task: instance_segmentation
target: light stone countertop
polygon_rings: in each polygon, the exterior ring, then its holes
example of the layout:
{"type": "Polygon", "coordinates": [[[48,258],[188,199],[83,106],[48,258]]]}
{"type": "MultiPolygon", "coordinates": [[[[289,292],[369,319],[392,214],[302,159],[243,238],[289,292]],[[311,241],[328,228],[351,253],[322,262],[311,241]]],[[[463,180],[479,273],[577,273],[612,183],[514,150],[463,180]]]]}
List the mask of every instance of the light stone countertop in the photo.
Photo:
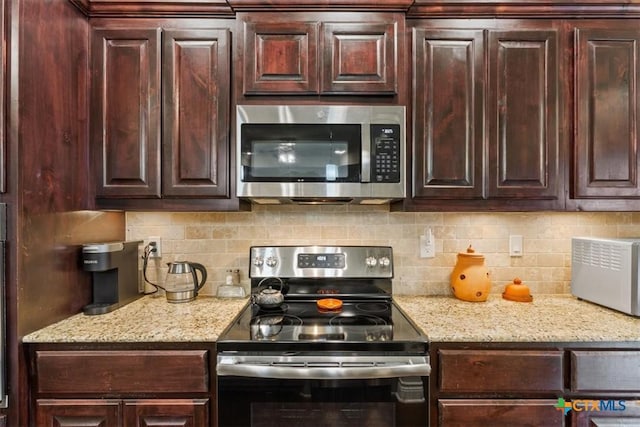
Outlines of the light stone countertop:
{"type": "Polygon", "coordinates": [[[505,300],[499,295],[490,295],[486,302],[468,302],[449,297],[394,296],[394,300],[424,332],[432,342],[605,342],[640,341],[640,319],[578,299],[570,295],[534,295],[533,302],[525,303],[505,300]]]}
{"type": "Polygon", "coordinates": [[[68,318],[27,335],[23,338],[23,342],[74,343],[103,342],[215,342],[221,333],[248,302],[248,298],[237,299],[231,298],[226,299],[200,296],[193,301],[185,303],[168,303],[164,297],[146,296],[106,314],[96,315],[85,315],[81,313],[68,318]]]}
{"type": "MultiPolygon", "coordinates": [[[[503,300],[500,295],[491,295],[486,302],[465,302],[452,297],[395,296],[394,300],[422,330],[432,342],[603,342],[640,341],[640,319],[630,316],[583,301],[569,295],[535,295],[532,303],[522,303],[503,300]]],[[[238,299],[224,299],[202,296],[189,303],[170,304],[163,298],[147,296],[107,314],[90,316],[78,314],[25,336],[22,342],[77,343],[104,342],[214,342],[248,302],[248,298],[238,299]]]]}

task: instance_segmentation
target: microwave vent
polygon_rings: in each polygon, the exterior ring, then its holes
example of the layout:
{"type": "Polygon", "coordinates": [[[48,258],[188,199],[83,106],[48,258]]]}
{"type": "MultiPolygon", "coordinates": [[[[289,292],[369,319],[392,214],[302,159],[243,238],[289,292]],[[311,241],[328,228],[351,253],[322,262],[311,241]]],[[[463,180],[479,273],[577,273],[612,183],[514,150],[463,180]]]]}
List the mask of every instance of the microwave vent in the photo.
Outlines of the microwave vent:
{"type": "Polygon", "coordinates": [[[573,264],[578,264],[618,271],[622,268],[623,262],[623,247],[614,243],[602,241],[586,241],[574,241],[572,260],[573,264]]]}

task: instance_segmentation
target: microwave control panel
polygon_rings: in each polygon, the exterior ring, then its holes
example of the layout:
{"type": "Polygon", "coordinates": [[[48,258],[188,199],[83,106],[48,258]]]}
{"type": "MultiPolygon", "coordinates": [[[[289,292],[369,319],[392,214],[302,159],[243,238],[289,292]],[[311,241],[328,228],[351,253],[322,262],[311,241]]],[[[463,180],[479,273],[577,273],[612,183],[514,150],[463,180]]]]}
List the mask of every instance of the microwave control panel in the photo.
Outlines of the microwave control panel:
{"type": "Polygon", "coordinates": [[[400,182],[400,125],[371,125],[371,182],[400,182]]]}
{"type": "Polygon", "coordinates": [[[400,125],[384,125],[372,124],[370,127],[370,133],[372,142],[371,147],[371,181],[377,183],[396,183],[400,182],[400,125]]]}

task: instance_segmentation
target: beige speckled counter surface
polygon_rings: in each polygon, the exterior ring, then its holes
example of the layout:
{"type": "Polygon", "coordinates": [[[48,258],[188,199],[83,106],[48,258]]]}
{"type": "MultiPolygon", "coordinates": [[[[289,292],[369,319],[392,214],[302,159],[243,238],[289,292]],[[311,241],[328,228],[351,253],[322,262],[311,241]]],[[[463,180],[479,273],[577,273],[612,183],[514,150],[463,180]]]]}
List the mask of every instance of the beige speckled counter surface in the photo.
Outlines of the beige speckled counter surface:
{"type": "Polygon", "coordinates": [[[452,297],[431,297],[399,296],[393,297],[399,306],[404,310],[433,342],[537,342],[640,341],[640,319],[630,316],[583,301],[569,295],[535,295],[532,303],[523,303],[504,300],[500,295],[491,295],[486,302],[465,302],[452,297]]]}
{"type": "Polygon", "coordinates": [[[248,302],[248,298],[238,299],[224,299],[200,296],[195,300],[187,303],[169,304],[164,297],[151,297],[147,296],[122,307],[110,313],[88,316],[81,313],[25,336],[22,342],[186,342],[215,342],[223,330],[248,302]]]}
{"type": "MultiPolygon", "coordinates": [[[[640,319],[582,301],[568,295],[534,295],[533,303],[520,303],[503,300],[499,295],[491,295],[486,302],[474,303],[461,301],[451,297],[397,296],[393,298],[433,342],[569,342],[640,341],[640,319]]],[[[248,299],[222,299],[210,297],[198,297],[195,301],[179,304],[168,304],[164,298],[145,297],[110,313],[93,316],[79,314],[25,336],[23,342],[213,342],[247,303],[248,299]]]]}

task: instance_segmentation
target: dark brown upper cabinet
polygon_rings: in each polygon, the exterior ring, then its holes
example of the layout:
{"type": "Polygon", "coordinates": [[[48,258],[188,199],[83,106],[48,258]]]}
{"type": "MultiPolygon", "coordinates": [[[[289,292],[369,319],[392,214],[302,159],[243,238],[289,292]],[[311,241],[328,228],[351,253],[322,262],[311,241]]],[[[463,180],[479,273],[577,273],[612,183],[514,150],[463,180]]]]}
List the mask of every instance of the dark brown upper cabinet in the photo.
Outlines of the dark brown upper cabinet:
{"type": "Polygon", "coordinates": [[[413,130],[414,176],[413,201],[418,205],[428,201],[427,208],[442,209],[457,207],[476,209],[535,209],[562,208],[564,204],[563,157],[558,119],[560,98],[558,85],[560,75],[558,30],[545,23],[532,23],[531,29],[485,29],[487,24],[471,21],[468,28],[453,29],[440,23],[424,22],[413,29],[413,130]]]}
{"type": "MultiPolygon", "coordinates": [[[[638,21],[606,21],[595,24],[582,24],[575,29],[575,80],[576,84],[575,103],[575,153],[573,197],[577,199],[627,199],[627,203],[636,203],[625,206],[638,208],[638,203],[632,199],[640,199],[639,155],[640,105],[640,29],[638,21]]],[[[579,201],[580,205],[588,206],[589,201],[579,201]]],[[[605,202],[603,207],[612,207],[611,202],[605,202]]],[[[596,201],[593,206],[588,207],[598,208],[596,201]]]]}
{"type": "Polygon", "coordinates": [[[317,57],[318,35],[318,23],[294,22],[268,23],[252,22],[244,22],[244,71],[243,78],[245,94],[274,93],[282,92],[306,94],[317,93],[319,88],[317,57]]]}
{"type": "Polygon", "coordinates": [[[564,199],[561,182],[564,178],[561,174],[558,114],[559,110],[559,47],[559,31],[554,29],[488,31],[489,94],[488,125],[488,197],[522,199],[564,199]]]}
{"type": "Polygon", "coordinates": [[[413,32],[414,56],[413,73],[415,77],[413,90],[414,110],[414,197],[427,198],[448,198],[481,199],[483,195],[483,170],[485,85],[484,62],[485,41],[483,30],[455,30],[415,28],[413,32]]]}
{"type": "Polygon", "coordinates": [[[229,33],[227,29],[207,29],[203,30],[164,30],[163,35],[163,71],[162,75],[163,95],[163,141],[162,178],[163,194],[167,196],[195,196],[224,197],[229,196],[229,152],[230,54],[229,33]]]}
{"type": "Polygon", "coordinates": [[[233,11],[227,1],[223,0],[150,0],[130,0],[125,1],[119,0],[68,0],[86,15],[93,17],[108,16],[139,17],[160,16],[164,15],[169,16],[186,15],[184,16],[205,15],[214,16],[233,15],[233,11]]]}
{"type": "Polygon", "coordinates": [[[119,206],[115,199],[218,198],[230,197],[229,138],[230,70],[230,35],[228,29],[94,28],[92,32],[92,100],[91,126],[97,197],[101,207],[119,206]]]}
{"type": "Polygon", "coordinates": [[[160,149],[161,145],[160,115],[161,28],[143,29],[115,29],[100,28],[92,30],[91,60],[92,68],[91,140],[95,174],[97,197],[161,197],[160,169],[161,165],[160,149]]]}
{"type": "Polygon", "coordinates": [[[398,17],[393,14],[371,14],[371,19],[363,20],[360,16],[352,22],[334,22],[329,17],[324,20],[298,17],[294,14],[253,13],[240,15],[244,26],[243,63],[243,91],[244,95],[275,94],[308,95],[323,94],[393,95],[397,93],[397,51],[398,17]]]}
{"type": "Polygon", "coordinates": [[[396,40],[396,22],[391,21],[378,23],[374,22],[358,23],[322,23],[321,62],[321,93],[353,93],[396,94],[396,70],[397,64],[395,44],[396,40]]]}

